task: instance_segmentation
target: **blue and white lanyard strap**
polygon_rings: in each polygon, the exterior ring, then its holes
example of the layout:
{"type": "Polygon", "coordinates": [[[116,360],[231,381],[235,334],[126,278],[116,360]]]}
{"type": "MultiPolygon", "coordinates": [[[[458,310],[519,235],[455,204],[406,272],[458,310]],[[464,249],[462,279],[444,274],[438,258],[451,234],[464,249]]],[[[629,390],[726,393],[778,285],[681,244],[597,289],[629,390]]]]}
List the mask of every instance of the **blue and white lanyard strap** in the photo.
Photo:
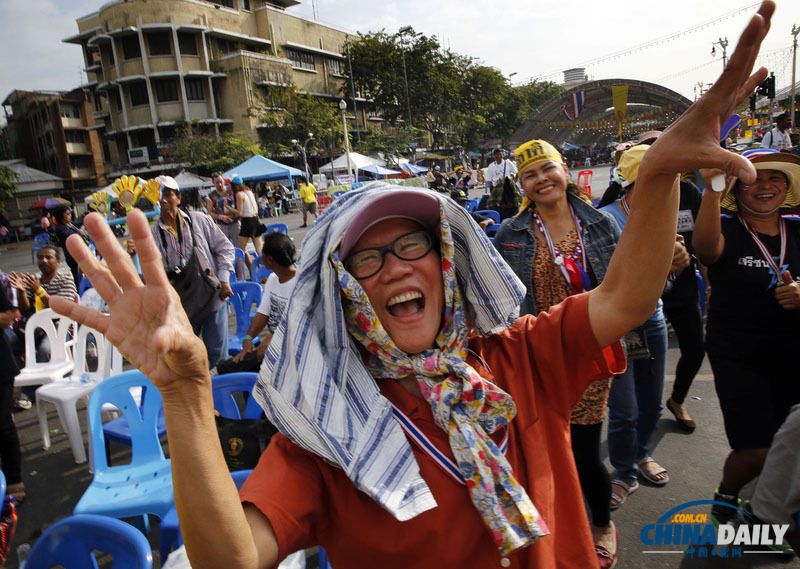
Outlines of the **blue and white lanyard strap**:
{"type": "MultiPolygon", "coordinates": [[[[425,434],[396,406],[392,402],[392,408],[393,416],[412,441],[426,454],[447,474],[459,484],[465,485],[464,477],[458,465],[445,454],[439,450],[425,434]]],[[[504,426],[504,435],[502,440],[498,447],[504,455],[507,449],[509,437],[509,430],[507,426],[504,426]]]]}
{"type": "MultiPolygon", "coordinates": [[[[561,252],[557,250],[546,226],[536,210],[532,209],[532,214],[535,222],[540,232],[544,235],[550,252],[553,258],[555,263],[559,268],[568,284],[572,284],[570,278],[564,263],[563,256],[561,252]]],[[[576,228],[578,243],[578,250],[570,258],[576,261],[580,256],[582,263],[582,267],[584,270],[588,267],[586,257],[585,249],[582,238],[582,229],[580,221],[576,215],[571,205],[568,204],[576,228]]]]}
{"type": "MultiPolygon", "coordinates": [[[[620,201],[622,209],[627,218],[630,214],[630,210],[629,206],[627,202],[627,197],[625,194],[620,201]]],[[[677,273],[673,271],[669,273],[668,277],[668,281],[675,281],[677,277],[677,273]]]]}
{"type": "Polygon", "coordinates": [[[774,280],[769,285],[782,283],[781,277],[783,269],[786,252],[787,241],[786,234],[786,221],[781,217],[779,218],[780,234],[780,252],[777,263],[767,248],[744,218],[740,214],[738,218],[750,235],[760,250],[764,258],[769,265],[774,276],[774,280]]]}

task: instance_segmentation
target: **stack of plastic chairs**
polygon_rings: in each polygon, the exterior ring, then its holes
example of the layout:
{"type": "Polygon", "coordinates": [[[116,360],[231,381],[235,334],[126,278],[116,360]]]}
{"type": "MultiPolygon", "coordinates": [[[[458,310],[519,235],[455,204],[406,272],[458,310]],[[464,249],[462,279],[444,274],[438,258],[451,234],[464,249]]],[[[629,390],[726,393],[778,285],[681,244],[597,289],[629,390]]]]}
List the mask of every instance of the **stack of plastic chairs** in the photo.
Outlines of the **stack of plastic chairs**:
{"type": "Polygon", "coordinates": [[[77,333],[73,373],[63,378],[41,386],[36,391],[36,405],[42,439],[45,450],[50,448],[50,435],[44,402],[49,402],[55,405],[64,430],[68,435],[74,458],[76,463],[84,463],[87,459],[80,424],[78,419],[77,402],[90,394],[97,384],[110,374],[111,362],[111,348],[102,334],[87,326],[80,326],[77,333]],[[86,352],[92,336],[97,349],[97,366],[94,372],[88,371],[86,352]]]}
{"type": "MultiPolygon", "coordinates": [[[[234,333],[228,335],[228,351],[230,356],[234,356],[241,351],[242,341],[248,330],[252,319],[261,301],[262,289],[258,282],[241,282],[229,283],[234,294],[228,300],[232,307],[236,320],[236,329],[234,333]]],[[[260,341],[257,337],[252,339],[255,345],[260,341]]]]}
{"type": "Polygon", "coordinates": [[[149,529],[147,514],[154,514],[162,520],[174,503],[170,460],[165,458],[161,445],[157,428],[159,417],[163,412],[161,395],[149,379],[136,369],[111,376],[96,386],[89,400],[88,413],[94,471],[94,478],[74,509],[73,514],[97,514],[120,518],[141,517],[140,527],[146,534],[149,529]],[[124,416],[130,429],[132,450],[131,463],[109,467],[105,451],[105,438],[102,421],[102,408],[104,403],[110,403],[117,407],[124,416]],[[135,388],[142,388],[141,405],[136,402],[130,391],[135,388]]]}
{"type": "Polygon", "coordinates": [[[104,516],[94,515],[78,515],[61,520],[48,528],[34,544],[26,561],[26,568],[37,569],[59,566],[65,569],[79,569],[98,568],[96,551],[108,554],[112,557],[114,569],[152,569],[152,550],[145,536],[134,527],[122,521],[104,516]]]}
{"type": "Polygon", "coordinates": [[[15,386],[41,385],[61,379],[67,374],[72,372],[74,365],[72,358],[71,347],[74,341],[68,338],[77,325],[74,321],[58,315],[52,309],[46,308],[35,313],[27,320],[25,334],[25,357],[26,365],[15,378],[15,386]],[[46,362],[36,362],[36,348],[35,333],[37,329],[41,329],[49,339],[50,345],[50,360],[46,362]]]}
{"type": "Polygon", "coordinates": [[[591,183],[593,175],[593,170],[583,170],[578,173],[577,180],[576,184],[580,187],[584,188],[591,196],[591,183]]]}

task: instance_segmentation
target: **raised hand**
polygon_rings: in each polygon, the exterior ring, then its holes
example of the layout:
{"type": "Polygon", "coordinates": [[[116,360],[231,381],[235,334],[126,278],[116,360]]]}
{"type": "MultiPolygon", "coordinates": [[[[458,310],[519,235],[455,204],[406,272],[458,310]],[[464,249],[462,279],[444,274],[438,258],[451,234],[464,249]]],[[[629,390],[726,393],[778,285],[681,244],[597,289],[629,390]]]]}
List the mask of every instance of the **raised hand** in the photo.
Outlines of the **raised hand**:
{"type": "Polygon", "coordinates": [[[755,179],[755,169],[747,159],[721,148],[719,144],[720,129],[736,109],[767,76],[767,70],[763,67],[751,74],[762,41],[768,32],[775,5],[773,0],[764,1],[743,32],[726,68],[715,84],[674,123],[660,136],[643,160],[641,170],[649,170],[650,174],[673,175],[702,168],[718,168],[730,175],[736,175],[747,184],[755,179]]]}
{"type": "Polygon", "coordinates": [[[796,310],[800,309],[800,283],[796,282],[788,270],[783,272],[782,277],[782,282],[775,289],[775,297],[781,307],[787,310],[796,310]]]}
{"type": "Polygon", "coordinates": [[[80,236],[74,235],[68,238],[67,247],[95,288],[108,304],[109,314],[102,314],[95,310],[57,297],[52,298],[51,306],[55,311],[101,332],[132,363],[162,390],[180,386],[181,381],[208,381],[208,361],[204,344],[193,332],[176,292],[170,284],[164,271],[161,256],[153,241],[147,221],[141,211],[134,209],[128,215],[128,227],[136,246],[145,283],[141,280],[128,254],[120,245],[105,221],[99,214],[90,213],[83,222],[108,267],[103,266],[88,249],[80,236]]]}

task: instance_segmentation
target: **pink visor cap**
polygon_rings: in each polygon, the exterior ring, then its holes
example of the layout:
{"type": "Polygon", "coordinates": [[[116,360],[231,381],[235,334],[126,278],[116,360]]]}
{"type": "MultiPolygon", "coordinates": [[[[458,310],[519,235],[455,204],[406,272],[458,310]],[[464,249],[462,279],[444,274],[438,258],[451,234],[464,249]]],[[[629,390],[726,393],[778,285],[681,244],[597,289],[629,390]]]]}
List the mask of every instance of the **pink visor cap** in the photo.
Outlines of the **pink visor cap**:
{"type": "Polygon", "coordinates": [[[390,218],[407,218],[418,222],[429,230],[434,230],[440,224],[440,211],[439,200],[434,196],[423,190],[382,190],[380,196],[365,205],[352,221],[344,235],[338,254],[343,261],[351,251],[360,237],[375,224],[390,218]]]}

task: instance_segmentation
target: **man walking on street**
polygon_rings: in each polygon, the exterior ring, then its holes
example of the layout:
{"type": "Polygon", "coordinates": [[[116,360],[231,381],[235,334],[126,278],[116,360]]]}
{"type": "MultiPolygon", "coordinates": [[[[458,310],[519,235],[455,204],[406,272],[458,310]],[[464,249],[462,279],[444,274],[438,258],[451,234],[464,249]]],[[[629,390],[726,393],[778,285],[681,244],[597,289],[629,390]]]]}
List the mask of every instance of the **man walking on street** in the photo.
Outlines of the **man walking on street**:
{"type": "Polygon", "coordinates": [[[300,228],[307,228],[307,216],[309,212],[314,215],[315,223],[318,215],[317,210],[317,205],[316,188],[304,177],[302,177],[299,192],[301,200],[301,206],[303,217],[303,223],[300,228]]]}
{"type": "Polygon", "coordinates": [[[241,222],[224,206],[235,207],[235,201],[231,191],[229,191],[225,181],[220,173],[216,173],[211,177],[216,189],[207,196],[207,210],[210,217],[215,220],[219,228],[228,239],[235,243],[239,235],[241,222]]]}

